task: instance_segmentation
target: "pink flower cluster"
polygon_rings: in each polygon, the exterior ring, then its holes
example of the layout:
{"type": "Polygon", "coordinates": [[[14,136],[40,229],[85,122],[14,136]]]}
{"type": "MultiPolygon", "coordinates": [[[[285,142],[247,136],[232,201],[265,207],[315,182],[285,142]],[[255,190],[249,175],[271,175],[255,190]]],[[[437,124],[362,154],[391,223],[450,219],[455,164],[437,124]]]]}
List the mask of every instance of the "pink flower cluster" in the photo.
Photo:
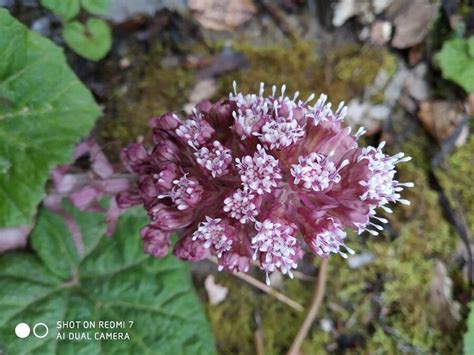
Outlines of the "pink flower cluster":
{"type": "Polygon", "coordinates": [[[346,228],[377,235],[386,219],[375,216],[378,207],[390,212],[386,204],[398,202],[408,204],[400,195],[404,187],[414,186],[412,183],[400,183],[395,178],[395,164],[411,160],[402,153],[390,156],[382,152],[383,143],[376,147],[359,148],[357,140],[364,132],[362,128],[355,134],[342,125],[347,109],[342,103],[334,112],[323,94],[313,105],[314,94],[305,101],[298,99],[298,92],[291,98],[285,95],[285,85],[278,94],[275,85],[270,96],[265,96],[263,83],[258,95],[237,93],[234,83],[234,91],[228,99],[216,103],[204,102],[198,105],[189,117],[182,119],[171,112],[152,120],[154,147],[150,150],[139,144],[133,144],[124,150],[122,158],[126,165],[138,178],[137,190],[121,194],[117,199],[120,207],[127,207],[139,203],[143,204],[150,217],[150,224],[140,232],[147,252],[158,257],[168,254],[171,233],[179,232],[180,238],[174,248],[174,254],[181,259],[196,261],[215,256],[220,270],[247,272],[253,259],[267,274],[277,270],[292,277],[292,270],[296,268],[305,248],[320,257],[328,257],[330,253],[337,253],[345,257],[353,251],[345,245],[346,228]]]}

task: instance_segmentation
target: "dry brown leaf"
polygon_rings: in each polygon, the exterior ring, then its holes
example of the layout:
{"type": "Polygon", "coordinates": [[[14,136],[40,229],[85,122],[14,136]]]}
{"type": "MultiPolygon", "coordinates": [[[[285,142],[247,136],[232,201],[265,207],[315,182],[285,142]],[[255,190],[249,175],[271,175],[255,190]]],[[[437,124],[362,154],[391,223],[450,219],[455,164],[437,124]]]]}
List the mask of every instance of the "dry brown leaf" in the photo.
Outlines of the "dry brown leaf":
{"type": "Polygon", "coordinates": [[[423,0],[419,0],[415,1],[411,0],[395,0],[388,8],[386,12],[386,18],[392,22],[395,28],[395,33],[391,43],[392,46],[396,48],[402,49],[411,47],[421,42],[429,31],[430,25],[437,15],[439,6],[439,1],[423,0]]]}
{"type": "Polygon", "coordinates": [[[246,22],[255,14],[257,10],[252,0],[189,0],[188,3],[189,9],[194,12],[195,19],[204,27],[212,30],[221,31],[230,31],[240,26],[246,22]]]}
{"type": "Polygon", "coordinates": [[[460,304],[452,298],[452,281],[443,262],[439,260],[435,260],[435,275],[432,281],[430,296],[430,302],[437,311],[437,316],[439,321],[445,329],[453,329],[461,319],[460,308],[460,304]]]}
{"type": "Polygon", "coordinates": [[[408,55],[408,62],[410,66],[414,66],[419,63],[420,63],[423,58],[424,52],[424,43],[420,43],[410,48],[408,55]]]}
{"type": "Polygon", "coordinates": [[[441,100],[432,100],[430,101],[423,101],[420,103],[418,115],[421,122],[431,135],[441,143],[452,135],[457,127],[464,121],[464,106],[458,102],[445,101],[441,100]]]}

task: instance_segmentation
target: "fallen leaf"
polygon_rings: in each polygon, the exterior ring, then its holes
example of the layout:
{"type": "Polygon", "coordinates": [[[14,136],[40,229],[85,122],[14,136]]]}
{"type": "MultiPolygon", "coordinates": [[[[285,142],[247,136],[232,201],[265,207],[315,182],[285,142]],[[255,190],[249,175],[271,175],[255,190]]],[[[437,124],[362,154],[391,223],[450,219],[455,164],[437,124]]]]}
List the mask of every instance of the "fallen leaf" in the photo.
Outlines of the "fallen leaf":
{"type": "Polygon", "coordinates": [[[431,24],[438,14],[439,1],[421,0],[414,1],[412,0],[396,0],[386,9],[386,19],[392,22],[395,28],[395,33],[391,43],[392,46],[396,48],[402,49],[411,47],[419,43],[424,39],[428,32],[431,24]]]}
{"type": "Polygon", "coordinates": [[[417,64],[423,59],[424,51],[424,45],[425,44],[421,43],[410,48],[408,55],[408,62],[410,66],[413,66],[417,64]]]}
{"type": "Polygon", "coordinates": [[[188,3],[189,8],[194,14],[195,18],[202,26],[211,30],[222,31],[230,31],[240,26],[249,20],[255,14],[257,10],[252,0],[189,0],[188,3]]]}
{"type": "Polygon", "coordinates": [[[339,0],[334,9],[334,14],[332,22],[335,27],[341,26],[350,18],[356,16],[361,24],[369,24],[373,22],[378,14],[382,12],[391,4],[393,0],[339,0]]]}
{"type": "Polygon", "coordinates": [[[241,53],[236,52],[231,48],[226,46],[220,53],[209,60],[207,64],[202,66],[197,75],[201,79],[207,78],[214,77],[236,70],[240,69],[248,65],[246,57],[241,53]]]}
{"type": "Polygon", "coordinates": [[[419,119],[427,130],[437,141],[441,143],[450,137],[464,120],[465,113],[463,105],[461,103],[457,102],[438,100],[431,100],[429,101],[423,101],[420,103],[418,115],[419,119]]]}
{"type": "Polygon", "coordinates": [[[224,301],[227,296],[228,292],[228,288],[223,286],[216,283],[215,282],[215,277],[211,274],[206,277],[204,284],[205,284],[205,288],[207,292],[210,304],[212,305],[216,305],[224,301]]]}
{"type": "Polygon", "coordinates": [[[449,276],[447,269],[443,262],[439,260],[435,260],[435,275],[432,281],[430,296],[430,302],[437,311],[437,316],[439,321],[445,329],[453,329],[461,319],[460,308],[459,302],[453,300],[452,293],[453,282],[449,276]]]}

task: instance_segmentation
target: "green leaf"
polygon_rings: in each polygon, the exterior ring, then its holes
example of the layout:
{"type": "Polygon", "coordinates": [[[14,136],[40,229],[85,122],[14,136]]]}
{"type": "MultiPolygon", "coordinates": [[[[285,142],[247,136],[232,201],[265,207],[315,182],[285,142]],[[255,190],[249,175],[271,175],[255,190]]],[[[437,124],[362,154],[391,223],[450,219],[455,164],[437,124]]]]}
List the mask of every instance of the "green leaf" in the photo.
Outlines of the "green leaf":
{"type": "Polygon", "coordinates": [[[41,4],[55,14],[61,17],[65,20],[68,20],[74,17],[78,14],[80,9],[80,5],[79,0],[41,0],[41,4]]]}
{"type": "Polygon", "coordinates": [[[81,3],[84,8],[90,13],[97,15],[105,15],[110,5],[111,0],[81,0],[81,3]]]}
{"type": "Polygon", "coordinates": [[[437,55],[436,57],[438,61],[444,78],[453,81],[464,88],[469,93],[474,92],[474,71],[474,36],[466,40],[464,39],[451,39],[444,42],[442,49],[437,55]]]}
{"type": "Polygon", "coordinates": [[[467,321],[467,331],[464,336],[464,354],[467,355],[474,354],[474,302],[470,302],[470,310],[469,315],[467,321]]]}
{"type": "Polygon", "coordinates": [[[110,28],[106,22],[100,19],[94,18],[90,18],[85,25],[76,21],[66,24],[63,29],[63,36],[67,44],[78,54],[88,59],[96,61],[102,59],[107,54],[111,47],[112,39],[110,28]]]}
{"type": "Polygon", "coordinates": [[[468,44],[468,51],[469,55],[474,62],[474,36],[473,36],[469,38],[467,42],[468,44]]]}
{"type": "Polygon", "coordinates": [[[102,236],[104,231],[102,214],[72,211],[82,233],[85,252],[83,256],[78,255],[70,234],[61,218],[43,209],[39,216],[38,223],[31,236],[33,248],[39,256],[22,253],[10,254],[0,257],[0,277],[2,284],[0,291],[0,349],[7,354],[40,354],[44,353],[75,354],[214,354],[214,345],[207,321],[193,289],[187,266],[171,256],[158,260],[144,254],[138,231],[148,220],[141,210],[131,210],[120,219],[116,234],[110,238],[102,236]],[[48,335],[41,340],[32,334],[24,339],[17,338],[14,332],[15,326],[21,322],[27,323],[31,327],[40,322],[45,323],[49,329],[48,335]],[[129,340],[95,340],[96,333],[117,333],[128,334],[129,340]],[[99,320],[125,321],[118,329],[99,329],[99,320]],[[57,321],[80,321],[80,327],[73,329],[57,329],[57,321]],[[68,341],[69,334],[88,334],[92,340],[68,341]],[[95,327],[88,329],[83,328],[84,321],[95,321],[95,327]],[[57,339],[58,333],[65,336],[65,340],[57,339]],[[134,321],[131,328],[129,321],[134,321]]]}
{"type": "Polygon", "coordinates": [[[62,50],[51,42],[36,33],[30,31],[14,18],[4,9],[0,9],[0,165],[0,228],[29,224],[36,211],[36,207],[45,195],[44,188],[50,169],[57,165],[70,161],[74,147],[81,138],[88,135],[100,111],[88,89],[82,84],[68,66],[62,50]]]}

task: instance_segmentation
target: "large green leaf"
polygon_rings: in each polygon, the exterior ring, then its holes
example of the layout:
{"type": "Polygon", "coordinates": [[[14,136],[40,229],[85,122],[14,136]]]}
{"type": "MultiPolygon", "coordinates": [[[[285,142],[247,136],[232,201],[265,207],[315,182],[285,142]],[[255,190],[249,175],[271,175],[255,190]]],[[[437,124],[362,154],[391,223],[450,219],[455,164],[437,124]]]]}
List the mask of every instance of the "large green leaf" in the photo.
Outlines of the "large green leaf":
{"type": "Polygon", "coordinates": [[[68,66],[61,49],[48,40],[29,30],[15,19],[4,9],[0,9],[0,202],[0,228],[29,224],[36,211],[36,206],[44,196],[44,188],[50,169],[56,165],[68,162],[71,158],[74,146],[82,137],[88,135],[100,111],[89,91],[78,79],[68,66]]]}
{"type": "Polygon", "coordinates": [[[441,68],[443,77],[453,81],[464,88],[469,93],[474,92],[474,36],[472,36],[468,39],[459,39],[459,38],[447,40],[443,45],[442,50],[437,55],[437,59],[441,68]]]}
{"type": "MultiPolygon", "coordinates": [[[[144,254],[137,230],[148,220],[136,210],[130,211],[120,219],[116,233],[112,238],[103,237],[103,215],[72,211],[82,233],[85,253],[79,256],[64,222],[59,216],[44,210],[39,215],[38,223],[31,236],[32,245],[38,256],[22,253],[11,254],[0,257],[0,352],[7,354],[121,354],[214,354],[214,346],[210,331],[201,306],[193,290],[187,266],[171,256],[158,260],[144,254]],[[38,339],[32,334],[23,339],[16,337],[14,330],[17,324],[23,322],[32,327],[41,321],[49,327],[49,333],[44,339],[38,339]],[[128,333],[130,340],[94,340],[95,333],[114,333],[128,333]],[[117,329],[99,329],[100,320],[124,321],[124,327],[117,329]],[[57,321],[80,321],[81,327],[73,329],[57,329],[57,321]],[[74,341],[68,340],[69,334],[90,334],[91,340],[74,341]],[[82,321],[96,321],[95,329],[84,329],[82,321]],[[57,339],[58,332],[65,336],[65,340],[57,339]]],[[[38,333],[43,334],[44,330],[40,325],[38,333]]]]}

